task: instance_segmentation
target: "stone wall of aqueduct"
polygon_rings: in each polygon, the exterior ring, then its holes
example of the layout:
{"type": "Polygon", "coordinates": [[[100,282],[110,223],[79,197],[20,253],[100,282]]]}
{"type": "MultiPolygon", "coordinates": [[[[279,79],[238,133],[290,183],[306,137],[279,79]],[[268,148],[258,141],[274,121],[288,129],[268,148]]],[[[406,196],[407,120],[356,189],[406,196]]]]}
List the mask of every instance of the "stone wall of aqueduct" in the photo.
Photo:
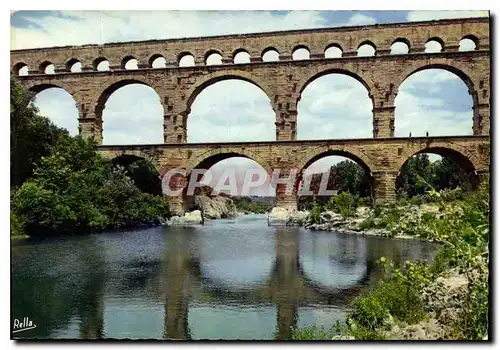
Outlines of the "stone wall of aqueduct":
{"type": "MultiPolygon", "coordinates": [[[[120,87],[133,83],[147,84],[156,91],[164,110],[164,145],[101,146],[101,150],[108,158],[130,153],[152,158],[157,168],[165,170],[175,167],[183,167],[189,170],[207,159],[219,160],[225,157],[218,154],[246,156],[255,160],[269,171],[276,168],[303,168],[312,159],[318,156],[333,153],[345,155],[360,162],[373,174],[376,199],[393,200],[395,176],[408,157],[425,149],[454,158],[468,171],[486,173],[489,167],[490,94],[490,29],[489,18],[463,19],[304,30],[197,38],[176,39],[18,50],[11,51],[11,71],[16,76],[22,67],[28,66],[29,74],[17,78],[36,93],[51,87],[61,87],[73,96],[78,110],[80,134],[102,143],[102,114],[109,96],[120,87]],[[191,105],[199,93],[207,86],[226,79],[241,79],[256,85],[266,93],[275,112],[276,142],[236,143],[212,145],[187,143],[187,122],[191,105]],[[411,74],[429,68],[443,68],[459,76],[467,86],[473,101],[472,137],[400,139],[394,137],[395,98],[402,83],[411,74]],[[373,139],[308,141],[297,141],[297,105],[306,86],[315,79],[328,73],[342,73],[352,76],[364,85],[373,104],[373,139]],[[375,49],[375,55],[370,57],[357,57],[357,49],[367,43],[375,49]],[[404,54],[391,54],[391,44],[403,41],[410,51],[404,54]],[[431,40],[438,41],[442,47],[442,52],[425,53],[425,44],[431,40]],[[308,48],[310,59],[294,60],[291,54],[299,48],[308,48]],[[464,37],[476,43],[473,51],[459,51],[459,43],[464,37]],[[279,61],[265,63],[262,58],[269,49],[279,52],[279,61]],[[325,50],[334,46],[343,51],[340,58],[325,58],[325,50]],[[221,54],[221,65],[206,65],[206,59],[213,53],[221,54]],[[247,52],[250,58],[249,63],[234,63],[234,57],[241,52],[247,52]],[[180,67],[179,63],[186,54],[194,57],[194,66],[180,67]],[[167,63],[165,68],[153,68],[152,63],[157,57],[164,57],[167,63]],[[125,69],[129,59],[137,59],[138,69],[125,69]],[[98,67],[104,61],[109,62],[109,70],[99,72],[98,67]],[[71,67],[77,62],[81,63],[81,72],[71,72],[71,67]],[[54,74],[45,74],[48,65],[54,65],[54,74]]],[[[278,192],[278,204],[292,205],[296,201],[278,192]]]]}

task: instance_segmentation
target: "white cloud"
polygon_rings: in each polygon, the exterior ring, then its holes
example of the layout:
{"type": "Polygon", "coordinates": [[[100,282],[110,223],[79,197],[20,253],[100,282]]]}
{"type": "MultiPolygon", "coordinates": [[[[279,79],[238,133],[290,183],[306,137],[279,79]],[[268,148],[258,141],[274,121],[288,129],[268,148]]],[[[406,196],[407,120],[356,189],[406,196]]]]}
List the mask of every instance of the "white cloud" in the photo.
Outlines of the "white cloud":
{"type": "Polygon", "coordinates": [[[457,18],[480,17],[488,17],[488,11],[479,11],[460,10],[456,11],[410,11],[407,17],[409,21],[425,21],[429,20],[450,19],[457,18]]]}
{"type": "Polygon", "coordinates": [[[372,17],[363,14],[357,13],[356,13],[348,20],[347,25],[353,25],[351,26],[358,25],[364,25],[375,24],[376,20],[372,17]]]}
{"type": "MultiPolygon", "coordinates": [[[[457,103],[454,96],[435,93],[441,92],[450,87],[450,82],[452,82],[454,87],[460,86],[463,89],[467,90],[467,88],[461,80],[453,74],[443,70],[438,70],[432,69],[417,73],[409,77],[400,88],[395,103],[396,107],[395,116],[395,136],[406,137],[411,132],[412,136],[425,136],[428,131],[430,136],[461,135],[472,135],[472,110],[465,112],[456,112],[457,103]],[[431,92],[432,96],[415,95],[415,90],[431,92]]],[[[470,105],[472,108],[472,100],[470,97],[470,105]]]]}

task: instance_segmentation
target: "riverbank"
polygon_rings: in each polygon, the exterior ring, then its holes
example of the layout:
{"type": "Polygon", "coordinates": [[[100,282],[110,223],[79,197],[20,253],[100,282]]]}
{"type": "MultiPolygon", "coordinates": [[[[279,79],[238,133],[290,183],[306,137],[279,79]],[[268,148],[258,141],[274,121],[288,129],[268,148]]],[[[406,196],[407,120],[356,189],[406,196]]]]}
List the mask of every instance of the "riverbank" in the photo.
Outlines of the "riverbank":
{"type": "Polygon", "coordinates": [[[357,297],[350,303],[346,321],[328,332],[311,328],[295,330],[294,338],[302,340],[324,339],[347,340],[413,339],[486,340],[488,336],[488,310],[489,218],[489,188],[481,188],[476,192],[470,193],[458,199],[446,201],[439,192],[431,191],[433,202],[420,205],[392,205],[370,209],[357,209],[354,215],[340,217],[337,213],[317,212],[317,221],[308,227],[342,232],[338,228],[354,227],[353,233],[364,234],[375,229],[378,235],[396,238],[418,238],[442,243],[442,247],[432,263],[414,262],[395,263],[381,256],[378,263],[384,272],[384,277],[375,288],[357,297]]]}

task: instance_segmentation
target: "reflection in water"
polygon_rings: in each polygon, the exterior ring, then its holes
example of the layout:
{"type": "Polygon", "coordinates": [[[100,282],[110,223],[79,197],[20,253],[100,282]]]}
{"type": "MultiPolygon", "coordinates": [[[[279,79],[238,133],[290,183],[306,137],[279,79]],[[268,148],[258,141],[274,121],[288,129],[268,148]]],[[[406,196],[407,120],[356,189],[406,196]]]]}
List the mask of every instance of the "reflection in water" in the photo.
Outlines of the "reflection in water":
{"type": "Polygon", "coordinates": [[[36,329],[15,334],[21,338],[77,338],[86,339],[109,338],[172,339],[290,339],[292,327],[314,324],[329,327],[344,316],[347,303],[381,276],[373,261],[384,255],[399,262],[406,259],[431,259],[436,246],[423,242],[310,231],[295,227],[269,227],[263,215],[251,215],[231,220],[208,221],[205,226],[194,228],[156,228],[124,232],[107,233],[82,237],[19,243],[13,246],[12,281],[13,316],[17,318],[28,317],[38,325],[36,329]]]}

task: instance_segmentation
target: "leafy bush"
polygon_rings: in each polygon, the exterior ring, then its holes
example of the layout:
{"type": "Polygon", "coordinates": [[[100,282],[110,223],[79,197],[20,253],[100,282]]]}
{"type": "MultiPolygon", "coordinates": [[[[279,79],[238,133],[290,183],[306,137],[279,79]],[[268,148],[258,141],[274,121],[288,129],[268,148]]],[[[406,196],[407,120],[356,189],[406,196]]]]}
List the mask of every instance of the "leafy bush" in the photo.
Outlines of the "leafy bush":
{"type": "Polygon", "coordinates": [[[356,212],[358,205],[358,196],[352,195],[347,192],[343,192],[339,194],[330,198],[327,208],[341,214],[343,217],[347,217],[354,216],[356,212]]]}

